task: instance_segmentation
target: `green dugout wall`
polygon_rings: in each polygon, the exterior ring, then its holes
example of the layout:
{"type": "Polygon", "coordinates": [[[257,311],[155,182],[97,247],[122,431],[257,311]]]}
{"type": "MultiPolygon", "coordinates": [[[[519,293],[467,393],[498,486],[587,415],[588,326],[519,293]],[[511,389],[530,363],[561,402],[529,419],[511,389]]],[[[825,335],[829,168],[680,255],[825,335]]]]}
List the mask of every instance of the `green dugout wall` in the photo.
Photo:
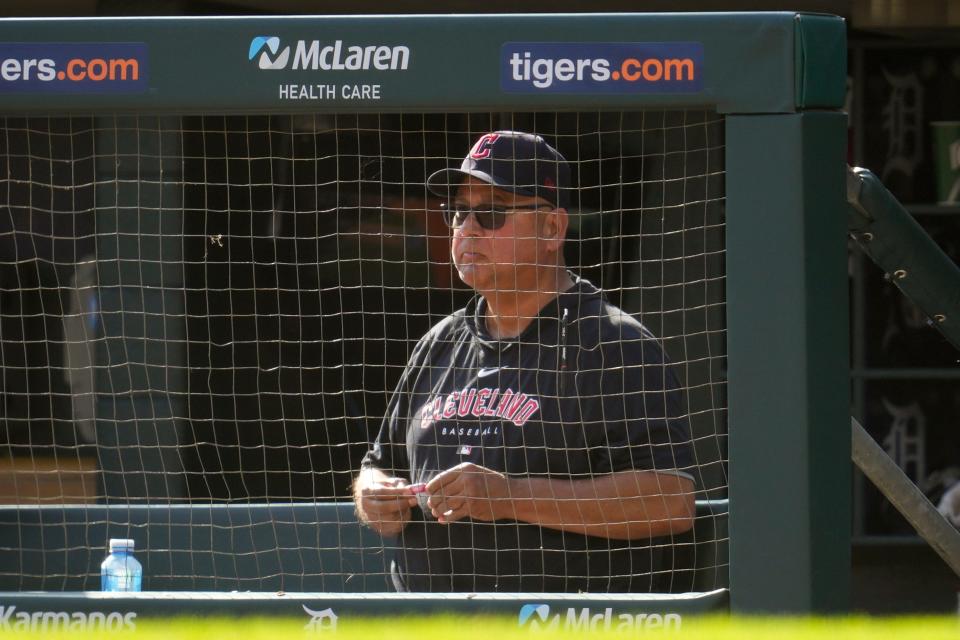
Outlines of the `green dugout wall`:
{"type": "MultiPolygon", "coordinates": [[[[708,109],[725,116],[726,230],[726,309],[729,415],[729,595],[700,594],[700,610],[728,604],[736,612],[820,612],[845,610],[849,591],[850,456],[848,382],[845,184],[845,24],[836,17],[787,13],[665,14],[232,18],[0,20],[0,49],[4,58],[0,111],[3,115],[152,114],[166,118],[184,114],[530,111],[708,109]],[[553,65],[549,80],[515,56],[518,42],[544,60],[622,58],[623,47],[642,42],[651,57],[661,56],[661,67],[614,64],[602,82],[590,82],[576,65],[553,65]]],[[[675,597],[636,596],[639,607],[685,612],[698,595],[675,597]]],[[[147,267],[103,276],[142,287],[164,277],[147,267]]],[[[124,600],[127,607],[164,612],[163,595],[145,594],[124,600]]],[[[81,607],[79,594],[44,594],[34,606],[51,609],[50,598],[81,607]]],[[[387,610],[406,609],[417,598],[381,599],[387,610]]],[[[158,190],[150,197],[175,210],[177,194],[158,190]]],[[[498,599],[457,600],[456,609],[487,606],[498,599]]],[[[7,594],[0,598],[28,609],[31,596],[7,594]]],[[[367,598],[361,609],[378,610],[380,600],[367,598]]],[[[134,409],[117,404],[108,409],[119,416],[134,409]]],[[[166,325],[158,330],[176,338],[177,326],[166,325]]],[[[172,244],[156,245],[153,252],[176,251],[172,244]]],[[[151,464],[170,470],[161,453],[151,464]]],[[[145,354],[143,376],[155,375],[145,354]]],[[[123,167],[103,167],[123,179],[123,167]]]]}

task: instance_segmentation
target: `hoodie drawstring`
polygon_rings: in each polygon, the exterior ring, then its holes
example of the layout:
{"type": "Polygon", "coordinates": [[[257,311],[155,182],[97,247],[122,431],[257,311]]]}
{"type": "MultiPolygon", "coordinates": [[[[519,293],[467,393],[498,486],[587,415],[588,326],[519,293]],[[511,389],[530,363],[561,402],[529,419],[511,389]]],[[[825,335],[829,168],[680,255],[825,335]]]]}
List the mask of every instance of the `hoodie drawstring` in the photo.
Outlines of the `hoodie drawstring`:
{"type": "Polygon", "coordinates": [[[561,322],[561,349],[560,370],[558,374],[560,378],[560,394],[565,396],[565,387],[567,364],[567,326],[569,313],[568,308],[564,307],[561,322]]]}

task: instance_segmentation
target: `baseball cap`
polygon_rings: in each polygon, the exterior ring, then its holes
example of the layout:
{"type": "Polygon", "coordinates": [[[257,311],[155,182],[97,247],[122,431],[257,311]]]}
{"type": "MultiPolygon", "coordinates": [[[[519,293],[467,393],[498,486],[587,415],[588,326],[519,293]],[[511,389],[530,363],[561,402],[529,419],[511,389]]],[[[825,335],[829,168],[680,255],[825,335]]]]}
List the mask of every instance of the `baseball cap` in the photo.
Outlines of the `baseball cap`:
{"type": "Polygon", "coordinates": [[[496,131],[482,135],[474,144],[459,169],[451,168],[436,171],[427,180],[427,188],[436,195],[449,199],[467,175],[485,182],[520,195],[541,197],[558,207],[565,207],[570,180],[570,168],[565,158],[539,135],[513,131],[496,131]]]}

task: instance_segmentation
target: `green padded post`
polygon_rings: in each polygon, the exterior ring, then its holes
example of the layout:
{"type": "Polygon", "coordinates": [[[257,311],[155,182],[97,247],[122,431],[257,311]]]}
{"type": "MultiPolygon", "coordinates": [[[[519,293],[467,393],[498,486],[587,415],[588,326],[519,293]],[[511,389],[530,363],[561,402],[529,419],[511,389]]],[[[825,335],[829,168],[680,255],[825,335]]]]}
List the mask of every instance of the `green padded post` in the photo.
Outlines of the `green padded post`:
{"type": "Polygon", "coordinates": [[[734,612],[795,613],[843,611],[848,607],[850,575],[850,460],[848,350],[847,238],[845,199],[845,115],[836,111],[762,116],[729,116],[727,124],[727,206],[730,504],[730,573],[731,605],[734,612]]]}
{"type": "Polygon", "coordinates": [[[795,20],[794,56],[795,70],[795,92],[796,106],[803,109],[822,108],[831,108],[844,103],[846,94],[847,58],[846,28],[844,20],[835,16],[798,14],[795,20]]]}

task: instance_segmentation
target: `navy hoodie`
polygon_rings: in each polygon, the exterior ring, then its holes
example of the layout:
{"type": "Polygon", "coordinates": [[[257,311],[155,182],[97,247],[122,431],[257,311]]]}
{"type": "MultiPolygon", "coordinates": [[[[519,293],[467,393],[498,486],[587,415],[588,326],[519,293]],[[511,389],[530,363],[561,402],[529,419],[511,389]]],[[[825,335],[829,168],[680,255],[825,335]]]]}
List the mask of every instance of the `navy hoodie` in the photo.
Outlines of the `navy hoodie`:
{"type": "MultiPolygon", "coordinates": [[[[497,340],[489,335],[483,322],[485,301],[478,296],[465,308],[440,321],[417,344],[392,398],[378,437],[361,464],[422,484],[459,463],[470,462],[514,476],[578,479],[625,470],[654,470],[688,475],[693,465],[692,445],[679,384],[656,338],[633,317],[606,302],[590,282],[578,278],[572,288],[549,302],[518,338],[497,340]]],[[[402,531],[391,566],[394,585],[400,591],[446,592],[533,591],[560,592],[644,592],[653,589],[657,553],[665,540],[610,540],[510,521],[483,522],[468,520],[443,525],[433,520],[422,493],[423,509],[414,509],[413,519],[402,531]]]]}

